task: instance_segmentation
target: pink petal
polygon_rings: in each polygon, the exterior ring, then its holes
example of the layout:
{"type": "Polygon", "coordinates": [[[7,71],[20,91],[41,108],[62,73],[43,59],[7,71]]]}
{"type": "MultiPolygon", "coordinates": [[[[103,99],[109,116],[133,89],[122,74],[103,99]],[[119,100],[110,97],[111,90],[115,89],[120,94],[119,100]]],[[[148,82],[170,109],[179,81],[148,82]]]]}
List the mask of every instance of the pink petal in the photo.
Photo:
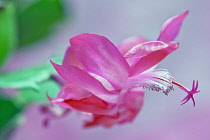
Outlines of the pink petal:
{"type": "Polygon", "coordinates": [[[92,95],[92,96],[78,100],[74,99],[65,100],[65,103],[69,104],[72,107],[77,110],[78,110],[90,113],[99,114],[113,115],[117,113],[117,109],[116,105],[114,106],[109,105],[109,104],[104,101],[100,99],[95,96],[92,95]]]}
{"type": "Polygon", "coordinates": [[[159,41],[163,41],[163,42],[167,43],[174,40],[178,34],[183,21],[188,14],[190,12],[188,11],[184,12],[183,14],[173,17],[166,21],[162,27],[160,34],[157,40],[159,41]]]}
{"type": "Polygon", "coordinates": [[[82,63],[78,60],[75,54],[75,52],[73,48],[74,47],[69,46],[71,47],[68,47],[65,54],[64,59],[62,64],[65,65],[71,65],[76,66],[80,68],[83,68],[84,67],[82,63]]]}
{"type": "Polygon", "coordinates": [[[94,119],[92,120],[94,121],[89,121],[85,122],[84,127],[91,127],[99,125],[101,125],[105,127],[110,127],[114,125],[119,123],[118,120],[120,116],[118,113],[117,115],[113,116],[99,115],[95,115],[94,119]]]}
{"type": "Polygon", "coordinates": [[[143,105],[144,99],[144,93],[143,89],[138,89],[138,91],[133,90],[135,91],[130,90],[126,91],[122,97],[121,98],[121,104],[119,105],[122,110],[124,110],[124,114],[123,112],[122,115],[125,116],[121,118],[120,123],[124,123],[129,121],[129,122],[133,121],[133,120],[139,112],[141,109],[143,105]]]}
{"type": "Polygon", "coordinates": [[[110,92],[106,89],[103,86],[100,82],[93,77],[89,75],[89,74],[78,68],[74,66],[68,65],[64,65],[66,66],[56,64],[51,61],[52,64],[60,76],[65,80],[87,90],[96,96],[109,103],[116,103],[118,99],[118,94],[111,92],[110,92]]]}
{"type": "Polygon", "coordinates": [[[77,99],[77,100],[88,97],[92,95],[93,94],[88,91],[80,87],[68,82],[67,81],[60,91],[55,99],[51,99],[51,103],[53,103],[61,106],[66,108],[73,109],[72,106],[71,106],[64,101],[66,100],[73,99],[77,99]]]}
{"type": "Polygon", "coordinates": [[[64,89],[60,91],[56,98],[61,98],[65,100],[72,99],[70,98],[79,99],[91,96],[92,94],[92,93],[86,90],[85,89],[75,85],[75,84],[68,82],[66,82],[62,89],[64,89]]]}
{"type": "Polygon", "coordinates": [[[64,95],[64,88],[63,86],[58,94],[58,96],[54,99],[52,99],[52,98],[48,96],[48,98],[50,102],[50,103],[55,104],[56,104],[65,108],[69,109],[73,109],[73,108],[64,102],[65,98],[66,97],[62,95],[64,95]]]}
{"type": "Polygon", "coordinates": [[[152,41],[150,42],[146,42],[135,46],[127,52],[124,56],[124,57],[129,58],[140,58],[152,52],[162,49],[167,47],[168,45],[160,41],[152,41]]]}
{"type": "Polygon", "coordinates": [[[118,47],[119,50],[123,56],[131,49],[135,46],[137,45],[145,42],[148,41],[148,40],[143,37],[132,37],[134,38],[130,38],[121,43],[118,47]]]}
{"type": "Polygon", "coordinates": [[[145,71],[157,64],[161,61],[169,54],[175,50],[177,49],[179,44],[177,42],[173,42],[169,44],[168,47],[155,51],[152,52],[143,57],[132,67],[130,76],[136,75],[145,71]]]}
{"type": "Polygon", "coordinates": [[[75,85],[71,83],[66,83],[65,85],[59,93],[56,99],[52,99],[51,102],[52,103],[59,105],[65,108],[72,109],[74,109],[86,112],[100,114],[107,114],[111,115],[116,114],[117,110],[116,106],[111,105],[97,97],[92,94],[88,91],[75,85]]]}
{"type": "MultiPolygon", "coordinates": [[[[152,41],[148,42],[145,42],[137,45],[130,49],[124,56],[129,64],[131,68],[132,67],[142,58],[140,57],[142,57],[154,51],[159,50],[168,46],[168,45],[160,41],[152,41]]],[[[155,68],[155,67],[156,66],[152,67],[155,68]]]]}
{"type": "Polygon", "coordinates": [[[71,45],[73,46],[77,57],[83,64],[86,68],[87,70],[91,72],[101,76],[108,80],[113,86],[116,89],[120,89],[126,80],[128,76],[129,71],[129,67],[126,61],[122,56],[116,47],[106,38],[98,35],[85,33],[86,34],[82,34],[75,37],[70,40],[71,45]]]}
{"type": "MultiPolygon", "coordinates": [[[[147,41],[148,40],[142,37],[133,37],[131,38],[130,38],[126,40],[118,46],[119,51],[120,51],[123,56],[131,49],[135,46],[142,43],[147,41]]],[[[126,58],[126,60],[130,67],[131,66],[132,66],[140,59],[136,58],[126,58]]]]}
{"type": "Polygon", "coordinates": [[[133,121],[133,120],[141,109],[143,104],[143,99],[144,95],[143,91],[138,92],[136,91],[128,91],[122,94],[124,95],[121,98],[119,105],[119,113],[115,115],[111,116],[103,115],[95,115],[93,120],[92,121],[88,121],[85,123],[85,127],[89,127],[99,125],[101,125],[105,127],[110,127],[116,124],[121,124],[133,121]]]}

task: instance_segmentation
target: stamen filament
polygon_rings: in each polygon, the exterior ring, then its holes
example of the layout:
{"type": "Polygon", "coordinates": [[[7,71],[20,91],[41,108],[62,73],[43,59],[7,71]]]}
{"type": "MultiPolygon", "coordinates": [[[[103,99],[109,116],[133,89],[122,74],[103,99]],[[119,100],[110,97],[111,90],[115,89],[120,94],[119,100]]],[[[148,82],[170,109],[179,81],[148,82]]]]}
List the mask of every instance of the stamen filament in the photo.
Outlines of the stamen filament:
{"type": "Polygon", "coordinates": [[[172,81],[172,85],[173,84],[183,89],[188,90],[190,89],[188,89],[179,83],[178,83],[174,81],[172,81]]]}
{"type": "MultiPolygon", "coordinates": [[[[190,90],[184,86],[177,82],[173,81],[172,80],[171,83],[177,86],[181,89],[185,91],[188,95],[181,101],[181,105],[185,104],[186,103],[191,99],[192,99],[193,104],[195,107],[195,100],[193,96],[195,94],[201,91],[199,90],[198,89],[198,79],[197,81],[193,80],[192,87],[192,89],[190,90]]],[[[156,78],[166,82],[170,82],[170,81],[165,81],[167,80],[160,78],[156,78]]]]}
{"type": "Polygon", "coordinates": [[[198,79],[195,83],[195,80],[193,80],[192,87],[192,89],[190,90],[185,87],[182,85],[174,81],[172,81],[172,85],[173,84],[179,87],[183,90],[189,94],[181,101],[181,105],[185,104],[186,103],[191,99],[192,99],[193,104],[195,107],[195,100],[193,96],[195,94],[201,91],[199,90],[198,89],[198,79]]]}

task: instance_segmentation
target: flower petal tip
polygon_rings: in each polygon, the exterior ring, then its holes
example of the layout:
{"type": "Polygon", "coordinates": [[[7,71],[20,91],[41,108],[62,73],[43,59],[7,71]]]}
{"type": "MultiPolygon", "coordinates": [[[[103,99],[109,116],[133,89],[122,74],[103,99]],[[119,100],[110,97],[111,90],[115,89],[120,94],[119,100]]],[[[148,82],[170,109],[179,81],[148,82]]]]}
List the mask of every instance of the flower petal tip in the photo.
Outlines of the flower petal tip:
{"type": "Polygon", "coordinates": [[[54,100],[48,95],[50,94],[46,93],[46,96],[49,102],[50,102],[50,106],[53,106],[52,101],[54,100]]]}
{"type": "Polygon", "coordinates": [[[54,63],[51,59],[50,62],[54,67],[56,64],[57,63],[54,63]]]}
{"type": "Polygon", "coordinates": [[[174,40],[177,36],[179,32],[182,25],[182,23],[187,15],[188,15],[189,11],[188,11],[184,12],[184,13],[173,17],[167,20],[163,25],[161,29],[160,35],[159,36],[157,40],[162,41],[168,43],[174,40]]]}
{"type": "Polygon", "coordinates": [[[190,11],[188,10],[184,12],[183,15],[187,16],[188,15],[190,11]]]}

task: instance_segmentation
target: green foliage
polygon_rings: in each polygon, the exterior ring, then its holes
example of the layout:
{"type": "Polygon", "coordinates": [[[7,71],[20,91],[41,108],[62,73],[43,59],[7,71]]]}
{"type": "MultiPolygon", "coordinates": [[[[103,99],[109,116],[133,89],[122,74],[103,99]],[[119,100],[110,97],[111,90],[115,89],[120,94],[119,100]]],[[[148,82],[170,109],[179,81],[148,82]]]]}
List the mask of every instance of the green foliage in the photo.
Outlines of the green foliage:
{"type": "MultiPolygon", "coordinates": [[[[48,63],[40,66],[21,70],[3,74],[0,75],[0,88],[6,88],[17,89],[21,92],[17,93],[18,102],[22,102],[39,101],[47,101],[46,97],[46,93],[49,93],[50,96],[53,97],[58,93],[60,86],[54,81],[50,78],[54,73],[55,75],[55,71],[52,65],[51,65],[49,61],[48,63]]],[[[54,59],[53,58],[53,62],[60,63],[62,58],[58,57],[54,59]]]]}
{"type": "Polygon", "coordinates": [[[7,99],[0,97],[0,115],[1,113],[0,118],[0,132],[15,116],[15,114],[16,116],[19,111],[20,113],[20,109],[16,106],[12,100],[8,99],[7,99]]]}
{"type": "MultiPolygon", "coordinates": [[[[30,43],[42,38],[43,37],[48,34],[51,28],[57,21],[61,20],[64,16],[63,8],[61,2],[61,0],[37,0],[33,2],[28,6],[25,7],[27,8],[21,9],[20,8],[18,18],[19,24],[19,34],[20,40],[19,42],[20,46],[23,45],[30,43]]],[[[19,5],[23,5],[22,4],[21,0],[19,0],[19,5]]]]}
{"type": "MultiPolygon", "coordinates": [[[[49,104],[46,94],[48,92],[49,96],[54,97],[59,93],[60,87],[56,82],[51,79],[51,75],[55,73],[55,71],[52,65],[48,62],[49,63],[41,66],[28,69],[21,70],[14,72],[2,74],[0,76],[0,88],[12,88],[17,89],[17,93],[15,93],[12,99],[8,99],[2,98],[0,95],[0,139],[7,137],[9,137],[12,132],[16,127],[19,123],[18,122],[18,117],[15,117],[17,113],[24,109],[27,105],[35,102],[40,103],[47,103],[49,104]],[[2,133],[1,131],[2,128],[2,133]]],[[[60,58],[55,58],[57,59],[52,60],[57,63],[61,62],[60,58]]]]}
{"type": "Polygon", "coordinates": [[[39,90],[40,88],[38,84],[39,83],[48,79],[55,71],[51,65],[52,64],[48,64],[46,65],[45,65],[33,68],[17,71],[5,74],[1,74],[0,77],[0,88],[15,88],[19,89],[26,88],[32,88],[35,90],[39,90]]]}
{"type": "Polygon", "coordinates": [[[16,27],[15,12],[15,8],[13,4],[11,3],[10,3],[5,6],[2,6],[0,9],[0,67],[1,67],[8,56],[12,51],[15,48],[16,44],[16,27]]]}
{"type": "Polygon", "coordinates": [[[64,18],[64,9],[62,3],[63,0],[26,0],[0,0],[0,67],[3,65],[6,59],[16,46],[20,47],[36,41],[43,38],[44,37],[50,33],[53,33],[53,28],[56,23],[64,18]]]}
{"type": "MultiPolygon", "coordinates": [[[[52,33],[52,28],[56,23],[64,18],[64,12],[61,0],[0,0],[0,68],[5,62],[5,61],[15,48],[17,46],[21,46],[29,44],[41,39],[47,35],[47,34],[52,33]]],[[[14,99],[7,99],[0,96],[0,139],[2,139],[1,130],[6,129],[11,129],[17,125],[15,117],[24,107],[30,103],[36,102],[40,102],[49,103],[47,99],[46,94],[47,92],[51,97],[55,97],[59,91],[60,87],[56,82],[50,79],[51,75],[55,73],[53,66],[49,63],[41,66],[12,72],[8,73],[0,73],[0,89],[12,88],[13,89],[18,89],[16,95],[14,99]]]]}
{"type": "Polygon", "coordinates": [[[49,103],[49,102],[46,96],[46,92],[50,97],[55,97],[58,93],[60,89],[60,86],[55,82],[51,80],[49,80],[38,84],[40,88],[38,89],[40,90],[36,91],[32,89],[24,89],[20,90],[20,91],[17,95],[16,101],[19,105],[24,106],[22,105],[26,105],[30,103],[35,102],[49,103]]]}

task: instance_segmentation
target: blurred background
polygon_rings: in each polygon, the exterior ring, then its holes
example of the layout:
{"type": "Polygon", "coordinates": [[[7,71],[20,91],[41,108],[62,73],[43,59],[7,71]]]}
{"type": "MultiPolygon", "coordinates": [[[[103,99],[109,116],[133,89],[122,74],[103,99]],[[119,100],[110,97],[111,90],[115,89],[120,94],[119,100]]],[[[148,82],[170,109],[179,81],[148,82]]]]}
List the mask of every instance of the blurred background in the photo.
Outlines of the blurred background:
{"type": "MultiPolygon", "coordinates": [[[[108,0],[104,1],[92,0],[30,0],[6,1],[1,1],[0,8],[0,42],[1,69],[0,87],[19,88],[18,92],[12,90],[10,95],[4,95],[9,91],[1,90],[0,94],[2,98],[0,101],[0,120],[3,120],[0,127],[2,139],[10,134],[10,139],[15,140],[58,140],[95,140],[99,139],[104,140],[108,139],[112,140],[119,139],[125,140],[129,139],[136,140],[184,140],[188,139],[193,140],[210,140],[210,95],[209,82],[210,84],[209,61],[209,56],[210,18],[208,14],[210,11],[210,2],[207,0],[196,1],[188,0],[160,0],[156,1],[148,0],[132,0],[128,1],[122,0],[108,0]],[[48,68],[49,60],[57,56],[62,56],[66,48],[69,44],[69,39],[74,36],[81,33],[93,33],[105,36],[116,45],[120,44],[124,40],[133,36],[143,36],[151,40],[156,40],[159,34],[162,24],[169,18],[182,13],[189,9],[191,11],[185,20],[176,41],[180,43],[180,48],[171,54],[158,65],[158,68],[166,68],[175,78],[179,82],[187,87],[191,88],[192,80],[199,80],[199,84],[200,94],[195,95],[196,101],[196,108],[191,101],[181,107],[180,102],[185,95],[181,90],[177,88],[167,96],[161,93],[146,91],[143,109],[132,123],[123,125],[118,125],[108,129],[98,127],[87,129],[83,129],[81,120],[77,117],[76,113],[72,113],[62,119],[52,121],[48,128],[44,128],[41,124],[44,116],[39,110],[40,100],[33,100],[37,97],[29,97],[25,98],[26,87],[32,87],[36,89],[37,85],[32,82],[37,81],[42,82],[41,86],[45,89],[43,93],[53,86],[53,91],[59,91],[59,86],[49,80],[45,81],[50,77],[42,69],[46,64],[48,68]],[[29,82],[25,83],[16,75],[21,75],[21,71],[16,72],[16,70],[26,69],[26,71],[33,71],[33,74],[29,74],[33,80],[27,79],[29,82]],[[5,78],[10,83],[2,82],[4,72],[13,71],[9,78],[5,78]],[[18,105],[21,104],[20,108],[10,97],[19,94],[25,97],[18,97],[18,105]],[[19,85],[14,81],[9,81],[14,77],[23,83],[19,85]],[[12,127],[15,121],[8,119],[16,117],[19,119],[15,123],[17,127],[12,127]],[[24,113],[24,117],[18,114],[20,111],[24,113]],[[46,76],[40,78],[40,72],[46,76]],[[8,49],[1,47],[6,44],[8,49]],[[4,111],[10,109],[10,113],[4,111]],[[29,69],[35,66],[39,67],[31,69],[29,69]]],[[[51,67],[47,72],[51,72],[51,67]]]]}

